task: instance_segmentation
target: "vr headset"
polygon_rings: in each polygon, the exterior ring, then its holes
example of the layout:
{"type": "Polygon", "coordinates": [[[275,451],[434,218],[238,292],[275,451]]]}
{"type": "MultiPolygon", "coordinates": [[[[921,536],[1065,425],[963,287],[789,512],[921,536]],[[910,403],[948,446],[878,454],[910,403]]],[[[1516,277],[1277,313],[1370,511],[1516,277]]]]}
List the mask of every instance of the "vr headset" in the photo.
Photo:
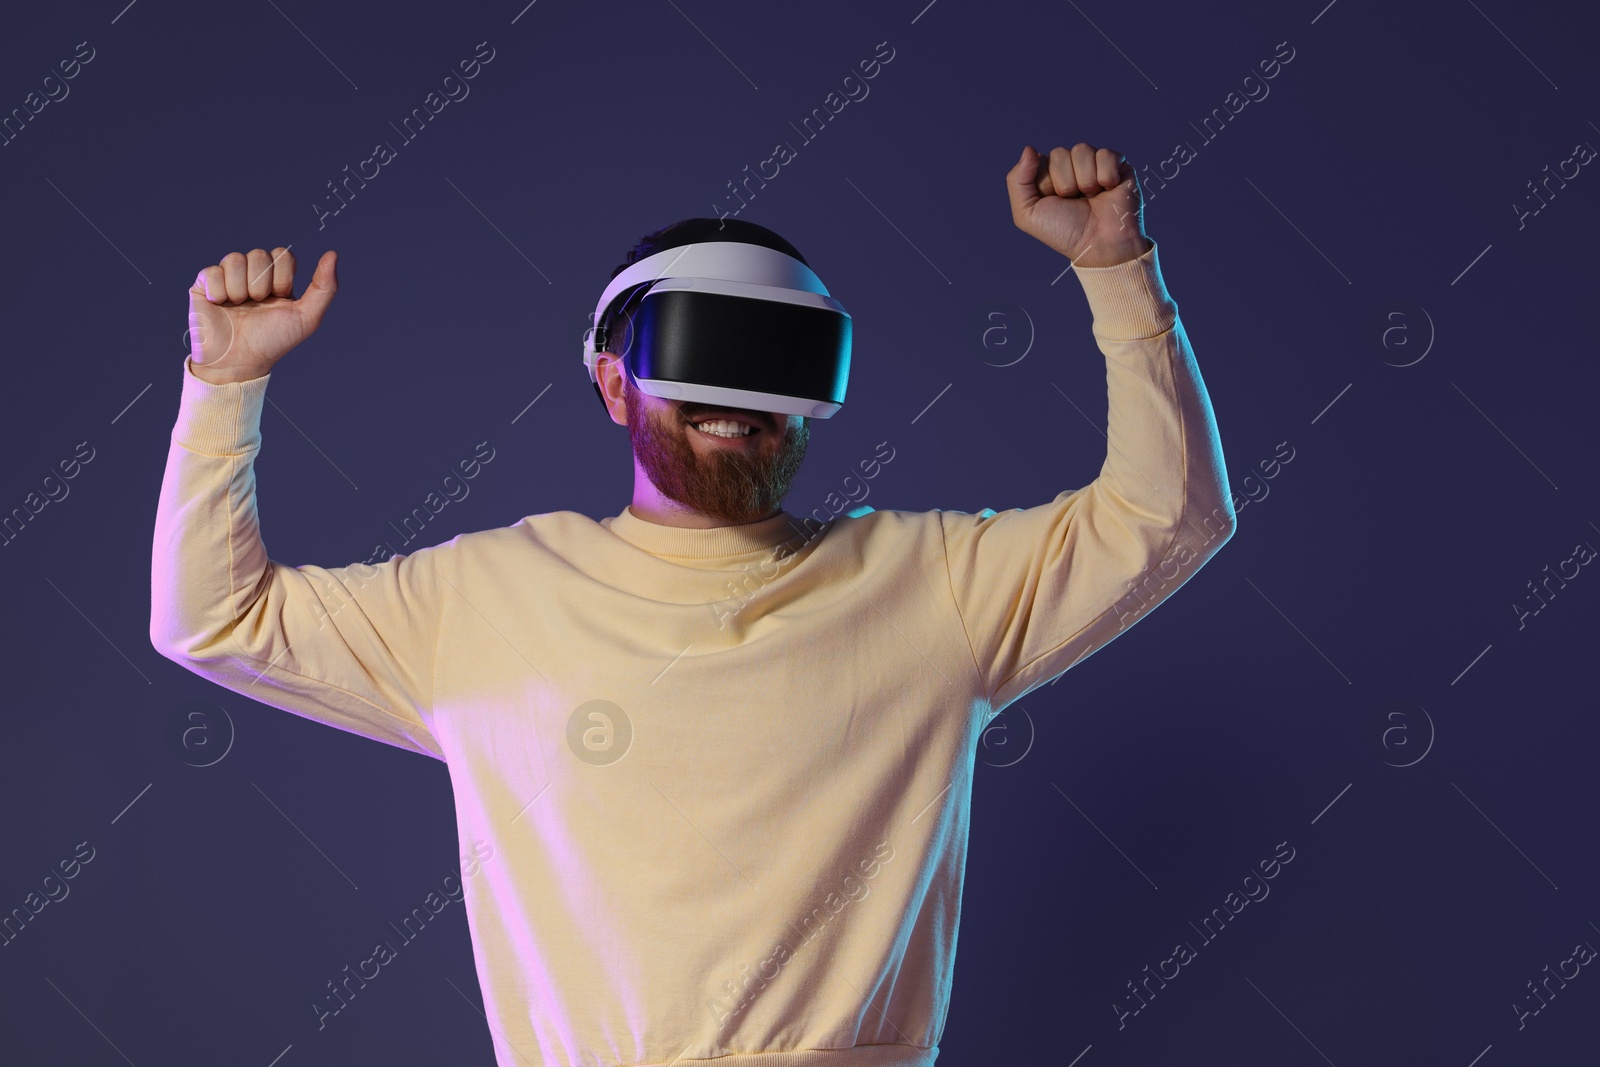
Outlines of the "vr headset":
{"type": "Polygon", "coordinates": [[[614,301],[624,299],[618,314],[631,310],[632,332],[627,352],[616,353],[640,391],[657,397],[709,405],[824,419],[834,416],[845,399],[851,352],[852,318],[810,268],[791,256],[764,246],[731,241],[707,241],[668,249],[643,258],[614,277],[596,304],[593,325],[585,331],[583,357],[590,381],[604,404],[597,377],[597,356],[615,339],[606,337],[605,317],[614,301]]]}

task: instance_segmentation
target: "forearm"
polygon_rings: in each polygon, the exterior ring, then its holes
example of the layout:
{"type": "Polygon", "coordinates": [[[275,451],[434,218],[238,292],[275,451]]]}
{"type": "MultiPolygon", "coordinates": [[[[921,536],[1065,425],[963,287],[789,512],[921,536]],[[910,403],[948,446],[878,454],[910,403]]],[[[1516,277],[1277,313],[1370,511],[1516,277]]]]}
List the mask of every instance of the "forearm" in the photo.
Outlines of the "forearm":
{"type": "Polygon", "coordinates": [[[1234,512],[1214,413],[1188,337],[1161,277],[1154,242],[1139,255],[1101,268],[1075,267],[1094,314],[1094,333],[1107,365],[1107,457],[1093,489],[1101,506],[1151,542],[1159,554],[1184,545],[1193,555],[1210,555],[1232,535],[1234,512]]]}
{"type": "Polygon", "coordinates": [[[261,443],[259,421],[268,376],[214,387],[186,371],[179,417],[172,436],[156,517],[152,553],[150,638],[158,651],[191,671],[239,693],[305,717],[396,746],[443,758],[424,713],[430,710],[441,587],[436,551],[425,549],[372,566],[290,566],[270,560],[260,534],[253,463],[261,443]]]}
{"type": "Polygon", "coordinates": [[[253,460],[260,447],[258,415],[268,376],[243,384],[211,386],[186,366],[180,414],[172,436],[157,509],[152,554],[150,636],[155,647],[168,657],[195,660],[244,653],[233,639],[233,629],[260,592],[268,560],[260,536],[254,502],[253,460]]]}

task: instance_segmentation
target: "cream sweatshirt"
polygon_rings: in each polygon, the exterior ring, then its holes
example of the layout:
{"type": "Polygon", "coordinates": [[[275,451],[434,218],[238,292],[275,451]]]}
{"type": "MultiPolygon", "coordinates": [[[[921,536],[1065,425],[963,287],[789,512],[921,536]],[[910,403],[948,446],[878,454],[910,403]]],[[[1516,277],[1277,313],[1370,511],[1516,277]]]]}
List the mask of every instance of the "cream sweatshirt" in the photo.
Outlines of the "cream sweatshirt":
{"type": "MultiPolygon", "coordinates": [[[[1234,532],[1233,506],[1212,406],[1152,249],[1113,267],[1077,269],[1108,371],[1108,451],[1098,477],[1037,506],[998,512],[855,510],[826,522],[785,513],[755,524],[696,531],[653,524],[627,510],[600,521],[569,511],[545,512],[370,565],[294,566],[272,560],[259,534],[254,464],[266,377],[214,387],[186,370],[153,532],[151,642],[165,657],[235,692],[316,721],[444,761],[454,790],[467,914],[483,1001],[499,1066],[711,1064],[721,1067],[879,1067],[934,1063],[952,989],[977,738],[997,713],[1115,638],[1189,579],[1234,532]]],[[[336,991],[311,1004],[321,1024],[341,1006],[336,991]]]]}

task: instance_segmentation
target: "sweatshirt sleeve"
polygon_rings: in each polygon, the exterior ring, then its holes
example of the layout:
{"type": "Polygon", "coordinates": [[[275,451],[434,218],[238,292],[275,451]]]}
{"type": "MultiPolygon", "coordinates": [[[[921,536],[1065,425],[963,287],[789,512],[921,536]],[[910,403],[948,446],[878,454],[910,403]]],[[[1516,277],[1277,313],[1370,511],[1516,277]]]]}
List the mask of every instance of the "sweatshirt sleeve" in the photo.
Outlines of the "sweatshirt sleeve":
{"type": "Polygon", "coordinates": [[[1086,487],[1064,491],[1048,504],[1002,512],[939,511],[950,587],[993,713],[1059,675],[1122,633],[1183,584],[1233,535],[1236,521],[1218,431],[1209,399],[1175,303],[1164,286],[1153,246],[1138,258],[1108,267],[1075,268],[1093,313],[1093,332],[1107,366],[1107,456],[1097,477],[1086,487]]]}
{"type": "Polygon", "coordinates": [[[260,415],[269,375],[239,383],[213,385],[195,376],[186,358],[178,418],[172,436],[156,515],[152,553],[150,638],[164,657],[237,693],[315,721],[442,760],[445,755],[430,728],[440,596],[442,545],[376,564],[333,568],[285,565],[269,559],[259,531],[253,462],[260,449],[260,415]]]}

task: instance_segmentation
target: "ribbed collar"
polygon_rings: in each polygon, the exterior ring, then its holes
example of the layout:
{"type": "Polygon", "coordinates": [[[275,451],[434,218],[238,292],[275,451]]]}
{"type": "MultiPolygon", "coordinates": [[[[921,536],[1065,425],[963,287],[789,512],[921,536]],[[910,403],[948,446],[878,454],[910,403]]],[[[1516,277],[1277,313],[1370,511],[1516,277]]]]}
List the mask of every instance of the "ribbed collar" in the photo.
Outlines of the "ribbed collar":
{"type": "Polygon", "coordinates": [[[795,517],[784,511],[768,519],[748,524],[696,529],[664,525],[639,518],[629,506],[618,515],[601,520],[601,525],[617,536],[652,555],[703,560],[733,557],[767,550],[791,538],[804,537],[804,528],[795,517]]]}

